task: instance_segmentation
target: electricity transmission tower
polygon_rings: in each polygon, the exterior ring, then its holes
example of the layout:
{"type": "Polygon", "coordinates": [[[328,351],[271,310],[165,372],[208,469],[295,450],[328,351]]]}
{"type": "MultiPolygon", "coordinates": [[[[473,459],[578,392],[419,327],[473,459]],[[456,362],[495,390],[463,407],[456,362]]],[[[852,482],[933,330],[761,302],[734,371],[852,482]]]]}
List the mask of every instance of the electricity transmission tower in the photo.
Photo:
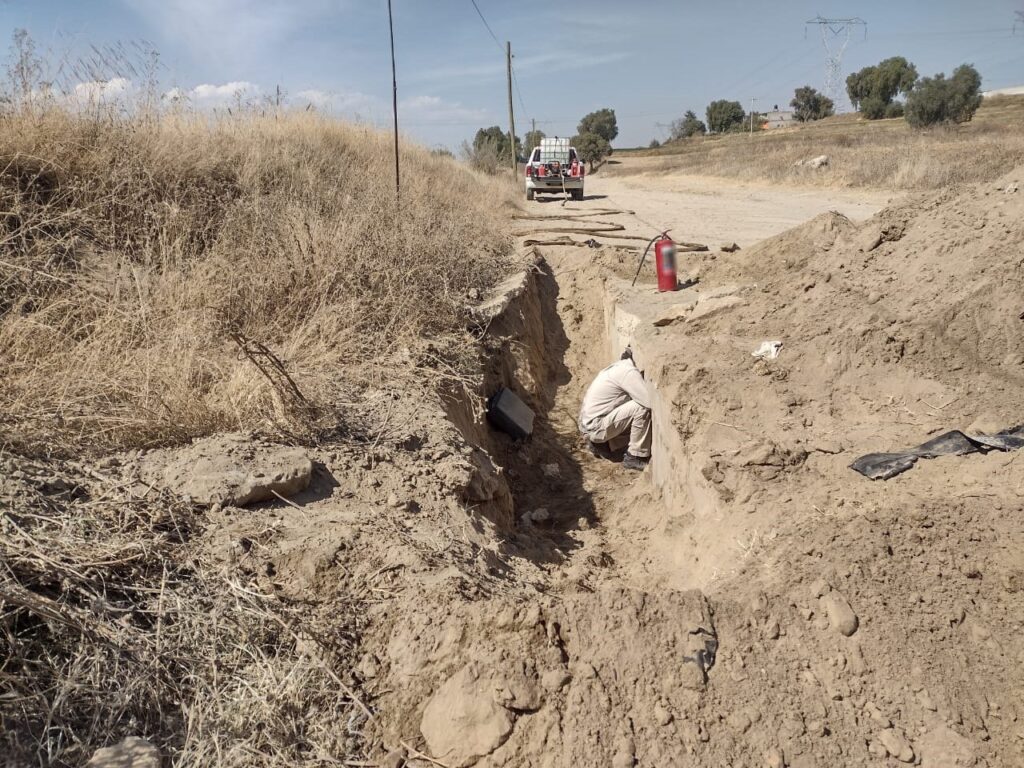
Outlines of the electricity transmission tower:
{"type": "Polygon", "coordinates": [[[859,18],[825,18],[820,15],[805,23],[805,33],[808,26],[815,25],[819,27],[826,54],[826,72],[824,92],[836,105],[837,111],[844,93],[842,86],[842,57],[850,41],[854,29],[862,26],[865,39],[867,31],[867,22],[859,18]]]}
{"type": "Polygon", "coordinates": [[[1015,13],[1016,17],[1013,28],[1013,34],[1016,35],[1017,27],[1020,26],[1024,29],[1024,11],[1016,11],[1015,13]]]}

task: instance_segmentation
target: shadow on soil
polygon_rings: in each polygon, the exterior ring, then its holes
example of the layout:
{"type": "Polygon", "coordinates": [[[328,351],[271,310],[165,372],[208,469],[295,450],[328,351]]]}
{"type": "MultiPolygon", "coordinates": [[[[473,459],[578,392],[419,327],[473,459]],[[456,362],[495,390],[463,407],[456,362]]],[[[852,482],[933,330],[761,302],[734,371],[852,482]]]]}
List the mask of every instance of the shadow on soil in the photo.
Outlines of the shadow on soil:
{"type": "Polygon", "coordinates": [[[533,274],[541,318],[524,317],[525,324],[538,319],[543,330],[542,349],[527,350],[504,356],[513,365],[505,367],[506,384],[519,394],[535,412],[534,433],[528,440],[514,441],[499,432],[494,434],[493,447],[495,460],[506,468],[514,500],[515,518],[512,529],[506,533],[503,550],[540,563],[558,563],[579,544],[570,532],[596,521],[592,496],[584,487],[579,438],[575,431],[575,415],[556,411],[557,391],[572,381],[573,375],[564,362],[569,340],[558,312],[558,284],[548,264],[542,260],[533,274]],[[532,361],[529,371],[515,361],[525,357],[532,361]]]}

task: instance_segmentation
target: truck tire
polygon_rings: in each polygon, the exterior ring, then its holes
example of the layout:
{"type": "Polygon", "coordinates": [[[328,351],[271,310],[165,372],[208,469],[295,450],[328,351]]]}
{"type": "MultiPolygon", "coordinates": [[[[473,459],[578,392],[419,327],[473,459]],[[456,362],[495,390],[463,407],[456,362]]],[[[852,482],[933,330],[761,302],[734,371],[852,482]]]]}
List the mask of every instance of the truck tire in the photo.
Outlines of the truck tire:
{"type": "Polygon", "coordinates": [[[576,201],[582,201],[584,197],[584,193],[582,189],[577,190],[572,190],[572,199],[576,201]]]}
{"type": "Polygon", "coordinates": [[[532,189],[527,189],[526,192],[526,197],[527,201],[533,201],[534,199],[535,191],[532,189]]]}

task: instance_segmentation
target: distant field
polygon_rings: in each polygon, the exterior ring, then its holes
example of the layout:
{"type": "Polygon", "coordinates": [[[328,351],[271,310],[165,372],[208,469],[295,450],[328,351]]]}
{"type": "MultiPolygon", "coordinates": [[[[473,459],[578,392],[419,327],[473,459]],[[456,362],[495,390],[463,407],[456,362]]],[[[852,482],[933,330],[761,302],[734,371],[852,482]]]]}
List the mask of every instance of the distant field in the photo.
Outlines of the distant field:
{"type": "MultiPolygon", "coordinates": [[[[615,157],[645,157],[645,172],[677,171],[742,179],[764,179],[833,186],[876,187],[900,190],[934,189],[957,183],[981,181],[994,178],[1024,162],[1024,96],[999,96],[986,99],[971,123],[915,132],[902,118],[869,122],[852,113],[804,125],[769,131],[701,137],[672,142],[655,149],[616,150],[615,157]],[[829,166],[817,170],[795,165],[798,161],[828,154],[829,166]]],[[[610,175],[622,172],[635,172],[637,165],[630,163],[630,170],[612,164],[601,171],[610,175]]]]}

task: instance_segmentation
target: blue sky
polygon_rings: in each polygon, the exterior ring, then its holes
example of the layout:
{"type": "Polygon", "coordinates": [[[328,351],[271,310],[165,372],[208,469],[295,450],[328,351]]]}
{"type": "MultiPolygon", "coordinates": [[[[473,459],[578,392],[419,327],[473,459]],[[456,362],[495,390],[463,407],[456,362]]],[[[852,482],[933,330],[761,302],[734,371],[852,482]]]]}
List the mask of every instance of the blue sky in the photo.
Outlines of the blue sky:
{"type": "MultiPolygon", "coordinates": [[[[753,97],[759,109],[788,103],[797,85],[823,86],[825,56],[819,31],[803,24],[814,16],[860,17],[868,21],[867,36],[855,33],[844,56],[844,74],[894,54],[908,57],[923,75],[949,71],[962,62],[975,63],[987,89],[1024,84],[1024,24],[1011,34],[1016,10],[1024,10],[1024,0],[837,1],[649,0],[476,1],[501,44],[488,33],[470,0],[394,0],[401,122],[402,131],[425,144],[456,147],[479,127],[507,123],[503,43],[511,40],[519,89],[515,99],[517,133],[523,133],[532,117],[547,134],[571,134],[583,113],[609,105],[618,112],[620,131],[616,146],[646,144],[652,137],[665,138],[664,125],[690,108],[702,116],[707,102],[717,98],[739,99],[747,109],[753,97]]],[[[160,53],[162,87],[207,108],[228,104],[240,93],[249,99],[267,96],[280,84],[293,104],[312,103],[322,109],[384,125],[390,121],[390,71],[385,0],[0,0],[0,34],[7,36],[16,28],[27,28],[52,63],[86,57],[89,47],[148,40],[160,53]]],[[[108,86],[83,85],[113,97],[138,86],[127,71],[108,71],[103,78],[123,78],[108,86]]]]}

